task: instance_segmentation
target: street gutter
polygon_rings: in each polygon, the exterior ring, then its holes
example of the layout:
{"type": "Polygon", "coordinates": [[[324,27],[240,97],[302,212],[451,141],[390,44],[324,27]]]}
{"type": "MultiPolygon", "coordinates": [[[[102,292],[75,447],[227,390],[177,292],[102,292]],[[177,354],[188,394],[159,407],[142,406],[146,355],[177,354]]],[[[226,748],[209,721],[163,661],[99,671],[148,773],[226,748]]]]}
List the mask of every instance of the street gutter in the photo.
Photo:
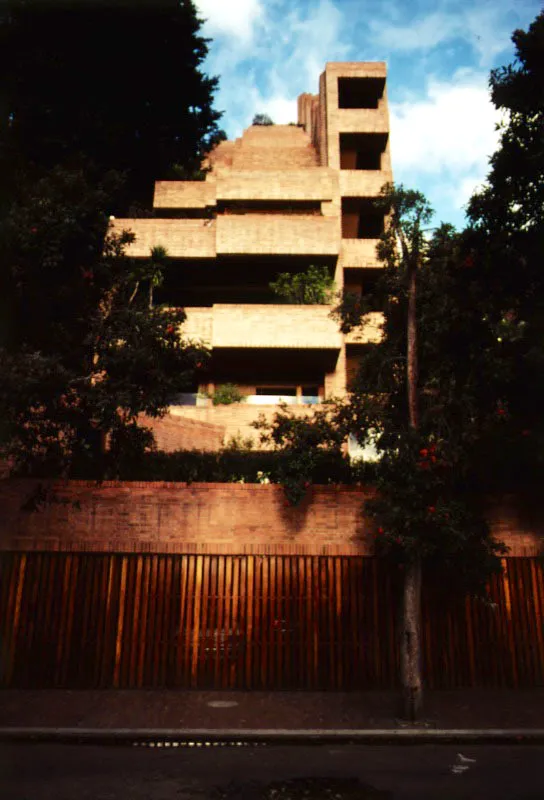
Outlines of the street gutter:
{"type": "Polygon", "coordinates": [[[166,747],[192,746],[201,747],[221,744],[238,745],[258,744],[275,745],[312,745],[333,744],[398,745],[447,744],[544,744],[544,729],[427,729],[413,728],[379,729],[224,729],[105,728],[0,727],[0,742],[68,743],[122,745],[166,747]]]}

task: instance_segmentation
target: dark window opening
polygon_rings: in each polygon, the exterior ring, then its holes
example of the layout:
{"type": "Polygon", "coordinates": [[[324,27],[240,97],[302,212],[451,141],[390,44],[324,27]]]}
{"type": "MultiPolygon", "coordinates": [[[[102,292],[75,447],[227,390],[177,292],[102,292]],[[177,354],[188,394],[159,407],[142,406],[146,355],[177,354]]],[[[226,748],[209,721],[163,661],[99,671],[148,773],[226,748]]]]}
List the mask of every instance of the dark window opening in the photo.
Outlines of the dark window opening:
{"type": "Polygon", "coordinates": [[[285,272],[294,273],[306,272],[311,265],[327,266],[330,273],[334,275],[334,261],[331,257],[263,256],[247,256],[243,257],[223,257],[216,259],[170,259],[165,270],[163,284],[154,290],[154,305],[166,305],[182,307],[203,307],[218,304],[278,304],[279,298],[270,288],[270,283],[276,280],[279,273],[285,272]]]}
{"type": "Polygon", "coordinates": [[[384,229],[384,217],[383,212],[375,208],[374,202],[369,198],[342,198],[342,238],[347,239],[375,239],[380,237],[384,229]]]}
{"type": "Polygon", "coordinates": [[[203,208],[184,208],[170,209],[162,207],[153,209],[152,217],[160,219],[190,219],[213,220],[216,216],[216,211],[215,207],[210,206],[203,208]]]}
{"type": "Polygon", "coordinates": [[[362,134],[340,133],[340,165],[341,169],[353,170],[380,170],[382,167],[382,157],[387,145],[387,134],[362,134]]]}
{"type": "Polygon", "coordinates": [[[260,200],[224,200],[218,202],[217,207],[218,214],[253,214],[257,213],[270,214],[290,214],[321,215],[321,201],[307,201],[285,200],[276,201],[260,200]]]}
{"type": "Polygon", "coordinates": [[[379,100],[383,97],[385,85],[385,78],[338,78],[339,108],[355,108],[378,109],[379,100]]]}
{"type": "Polygon", "coordinates": [[[256,387],[256,394],[261,396],[264,395],[291,396],[296,396],[297,392],[296,386],[284,387],[286,386],[263,386],[261,387],[256,387]]]}
{"type": "Polygon", "coordinates": [[[387,298],[386,290],[383,281],[383,273],[381,269],[375,269],[365,268],[363,269],[348,269],[344,285],[344,293],[363,301],[364,305],[366,311],[377,312],[384,312],[387,298]]]}

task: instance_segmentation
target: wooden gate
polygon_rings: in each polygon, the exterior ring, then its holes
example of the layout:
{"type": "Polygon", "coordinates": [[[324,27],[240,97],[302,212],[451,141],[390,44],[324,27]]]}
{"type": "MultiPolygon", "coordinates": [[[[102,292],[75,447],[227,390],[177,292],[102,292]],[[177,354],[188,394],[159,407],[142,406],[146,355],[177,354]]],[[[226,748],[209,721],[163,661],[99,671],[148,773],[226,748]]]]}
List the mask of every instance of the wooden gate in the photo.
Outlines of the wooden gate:
{"type": "MultiPolygon", "coordinates": [[[[385,562],[365,557],[72,554],[48,553],[4,553],[0,555],[0,686],[19,688],[169,687],[174,688],[284,689],[337,690],[391,688],[397,684],[395,621],[398,604],[395,583],[385,562]]],[[[535,559],[505,559],[505,573],[492,582],[491,605],[470,599],[445,608],[428,598],[424,605],[424,658],[427,683],[431,688],[465,686],[535,686],[544,684],[544,645],[542,623],[544,608],[544,580],[542,564],[535,559]]]]}

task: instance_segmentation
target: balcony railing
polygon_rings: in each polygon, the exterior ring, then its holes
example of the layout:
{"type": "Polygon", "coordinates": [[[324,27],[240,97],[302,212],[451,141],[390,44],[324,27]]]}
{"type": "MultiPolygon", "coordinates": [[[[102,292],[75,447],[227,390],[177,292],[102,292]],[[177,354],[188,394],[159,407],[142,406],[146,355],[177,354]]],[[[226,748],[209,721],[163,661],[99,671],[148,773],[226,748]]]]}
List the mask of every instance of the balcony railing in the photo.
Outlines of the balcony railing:
{"type": "Polygon", "coordinates": [[[375,197],[379,195],[382,188],[385,184],[392,181],[392,175],[391,171],[381,170],[341,170],[339,174],[340,186],[340,192],[343,197],[375,197]]]}
{"type": "Polygon", "coordinates": [[[327,351],[340,349],[342,342],[337,323],[330,318],[330,307],[321,305],[255,304],[243,304],[237,305],[217,304],[211,307],[203,308],[186,307],[187,318],[182,328],[183,335],[190,339],[200,339],[213,348],[230,348],[315,349],[327,351]]]}
{"type": "Polygon", "coordinates": [[[251,405],[277,405],[281,403],[288,405],[315,405],[323,402],[319,396],[309,395],[296,396],[290,395],[250,395],[245,398],[245,402],[251,405]]]}
{"type": "Polygon", "coordinates": [[[179,393],[172,398],[169,405],[176,406],[184,406],[207,407],[212,405],[211,399],[199,393],[179,393]]]}
{"type": "Polygon", "coordinates": [[[341,266],[345,269],[354,268],[379,268],[384,266],[378,259],[376,252],[376,248],[380,240],[378,239],[343,239],[341,244],[340,261],[341,266]]]}
{"type": "Polygon", "coordinates": [[[324,216],[279,214],[272,215],[247,213],[239,215],[220,215],[217,219],[217,254],[227,255],[337,255],[339,250],[339,223],[338,218],[324,216]]]}
{"type": "MultiPolygon", "coordinates": [[[[294,395],[247,395],[242,402],[251,405],[263,406],[284,404],[289,405],[315,405],[322,402],[322,398],[318,396],[312,395],[292,396],[294,395]]],[[[204,395],[197,393],[180,393],[171,399],[170,405],[175,406],[188,406],[206,408],[212,407],[212,400],[204,395]]]]}

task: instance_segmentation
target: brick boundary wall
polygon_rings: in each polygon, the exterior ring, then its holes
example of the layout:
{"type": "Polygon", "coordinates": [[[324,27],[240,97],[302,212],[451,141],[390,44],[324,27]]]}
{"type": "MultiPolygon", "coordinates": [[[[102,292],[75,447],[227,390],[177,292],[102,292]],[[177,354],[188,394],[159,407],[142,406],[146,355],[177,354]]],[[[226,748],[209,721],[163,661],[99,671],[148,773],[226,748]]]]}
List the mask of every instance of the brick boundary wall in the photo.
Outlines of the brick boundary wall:
{"type": "MultiPolygon", "coordinates": [[[[372,489],[349,486],[313,486],[300,506],[294,508],[286,504],[282,488],[274,485],[199,483],[135,482],[44,481],[24,479],[7,479],[0,483],[0,550],[32,551],[36,550],[61,551],[292,555],[373,555],[373,523],[364,513],[364,501],[373,495],[372,489]],[[39,499],[45,500],[37,511],[28,510],[39,499]]],[[[515,498],[506,497],[492,504],[489,517],[493,531],[510,547],[509,556],[536,556],[544,553],[544,528],[540,511],[527,512],[527,503],[516,503],[515,498]]]]}

